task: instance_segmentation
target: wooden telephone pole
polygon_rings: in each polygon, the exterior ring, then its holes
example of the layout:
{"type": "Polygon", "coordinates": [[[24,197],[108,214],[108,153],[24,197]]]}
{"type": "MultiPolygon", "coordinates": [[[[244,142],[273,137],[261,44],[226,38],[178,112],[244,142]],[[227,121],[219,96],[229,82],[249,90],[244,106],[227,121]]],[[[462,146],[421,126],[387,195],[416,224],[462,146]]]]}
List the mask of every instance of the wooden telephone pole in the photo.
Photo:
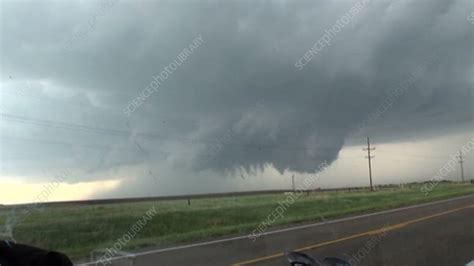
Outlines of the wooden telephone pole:
{"type": "Polygon", "coordinates": [[[463,156],[461,151],[459,151],[459,156],[456,157],[459,158],[459,161],[461,169],[461,177],[463,183],[464,181],[464,175],[463,162],[464,164],[463,156]]]}
{"type": "Polygon", "coordinates": [[[294,193],[295,191],[295,184],[294,173],[292,176],[292,189],[294,193]]]}
{"type": "Polygon", "coordinates": [[[375,147],[371,148],[370,143],[370,139],[371,138],[367,137],[367,148],[366,148],[362,150],[366,150],[368,154],[366,157],[368,159],[369,175],[370,183],[370,187],[371,191],[374,191],[372,179],[372,174],[371,159],[375,158],[373,157],[375,156],[371,156],[371,151],[375,150],[375,147]]]}

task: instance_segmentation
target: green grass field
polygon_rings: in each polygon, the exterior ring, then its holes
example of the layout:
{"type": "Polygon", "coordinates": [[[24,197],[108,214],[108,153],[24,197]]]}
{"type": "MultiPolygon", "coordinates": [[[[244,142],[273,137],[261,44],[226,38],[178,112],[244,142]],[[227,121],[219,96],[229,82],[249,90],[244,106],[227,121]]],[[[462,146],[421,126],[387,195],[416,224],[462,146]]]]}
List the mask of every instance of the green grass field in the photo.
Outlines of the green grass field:
{"type": "MultiPolygon", "coordinates": [[[[120,204],[94,205],[62,205],[50,206],[41,211],[34,211],[22,222],[14,227],[13,236],[16,241],[50,249],[60,250],[75,259],[87,256],[94,249],[108,248],[147,212],[153,205],[158,212],[154,217],[126,246],[127,250],[148,246],[185,242],[236,233],[242,234],[251,232],[287,197],[282,193],[272,195],[262,195],[199,199],[194,199],[189,207],[186,200],[163,201],[120,204]]],[[[275,223],[275,227],[296,223],[312,221],[370,212],[474,193],[474,185],[466,184],[440,184],[426,196],[420,192],[420,185],[409,188],[386,188],[372,193],[367,191],[343,192],[318,192],[308,195],[304,194],[295,201],[284,214],[283,218],[278,219],[275,223]]],[[[8,207],[0,207],[0,233],[12,209],[8,207]]],[[[17,211],[17,215],[21,218],[21,211],[17,211]]]]}

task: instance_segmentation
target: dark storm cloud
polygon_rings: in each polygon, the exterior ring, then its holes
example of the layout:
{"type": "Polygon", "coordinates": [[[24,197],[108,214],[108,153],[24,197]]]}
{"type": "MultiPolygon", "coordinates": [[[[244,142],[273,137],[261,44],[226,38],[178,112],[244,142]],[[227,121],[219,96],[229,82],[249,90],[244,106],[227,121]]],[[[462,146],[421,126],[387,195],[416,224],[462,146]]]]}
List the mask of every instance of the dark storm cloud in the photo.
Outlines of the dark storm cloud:
{"type": "MultiPolygon", "coordinates": [[[[97,19],[92,30],[75,39],[75,32],[100,10],[100,5],[57,2],[42,4],[30,2],[4,3],[1,16],[2,28],[2,88],[10,86],[9,74],[19,81],[31,81],[42,85],[29,93],[39,93],[43,100],[36,101],[37,109],[15,106],[6,109],[24,116],[80,124],[122,131],[114,135],[112,131],[96,132],[70,131],[37,127],[27,120],[29,131],[11,122],[2,127],[10,127],[11,133],[60,140],[71,144],[92,145],[104,149],[105,156],[94,169],[102,170],[119,166],[167,161],[173,167],[179,162],[187,161],[192,169],[225,171],[243,168],[250,170],[271,164],[282,173],[286,169],[312,173],[323,161],[332,162],[347,139],[356,133],[375,134],[388,141],[408,136],[423,136],[449,128],[456,130],[472,127],[473,73],[473,26],[466,21],[472,1],[387,1],[370,2],[301,72],[294,65],[333,24],[354,5],[355,1],[243,1],[221,2],[210,1],[168,2],[117,2],[97,19]],[[129,119],[121,112],[152,80],[152,76],[162,71],[199,34],[205,41],[129,119]],[[360,132],[358,128],[393,89],[397,88],[420,64],[424,67],[419,80],[396,99],[387,111],[360,132]],[[397,125],[404,135],[385,129],[386,124],[397,125]],[[58,104],[45,104],[45,99],[55,99],[58,104]],[[436,60],[426,62],[435,53],[436,60]],[[69,91],[65,96],[57,91],[69,91]]],[[[40,159],[52,163],[68,151],[60,148],[55,152],[51,149],[40,159]]],[[[40,153],[47,148],[38,144],[28,148],[40,153]]],[[[9,141],[4,142],[5,151],[15,149],[9,141]]],[[[22,101],[29,103],[30,99],[26,95],[22,101]]]]}

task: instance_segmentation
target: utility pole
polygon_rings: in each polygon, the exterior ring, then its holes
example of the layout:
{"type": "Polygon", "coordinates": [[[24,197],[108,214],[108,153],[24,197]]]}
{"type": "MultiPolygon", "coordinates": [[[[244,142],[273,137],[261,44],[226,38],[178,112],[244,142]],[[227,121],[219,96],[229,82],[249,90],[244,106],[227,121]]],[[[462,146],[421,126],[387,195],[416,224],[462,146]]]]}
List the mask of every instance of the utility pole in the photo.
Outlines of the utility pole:
{"type": "Polygon", "coordinates": [[[294,193],[295,191],[295,186],[294,173],[292,176],[292,187],[294,193]]]}
{"type": "Polygon", "coordinates": [[[459,151],[459,156],[456,157],[459,158],[459,161],[461,169],[461,177],[463,183],[464,181],[464,175],[463,162],[464,164],[462,153],[463,152],[459,151]]]}
{"type": "Polygon", "coordinates": [[[369,175],[370,183],[370,187],[371,191],[374,191],[373,186],[372,177],[371,160],[375,156],[371,156],[371,151],[375,150],[375,147],[371,148],[370,145],[370,139],[371,138],[367,137],[367,148],[362,150],[366,150],[368,153],[369,154],[365,157],[368,159],[369,175]]]}

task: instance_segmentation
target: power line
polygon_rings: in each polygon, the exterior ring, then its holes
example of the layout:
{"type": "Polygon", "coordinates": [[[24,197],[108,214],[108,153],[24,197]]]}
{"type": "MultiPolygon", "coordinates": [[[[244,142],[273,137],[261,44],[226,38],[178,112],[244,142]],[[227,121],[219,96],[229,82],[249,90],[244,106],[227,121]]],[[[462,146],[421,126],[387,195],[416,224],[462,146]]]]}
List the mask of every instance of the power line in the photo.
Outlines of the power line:
{"type": "Polygon", "coordinates": [[[15,122],[40,126],[69,130],[78,131],[83,131],[91,133],[96,133],[100,134],[111,135],[126,136],[131,135],[132,132],[128,131],[95,127],[89,126],[87,125],[75,124],[64,122],[54,121],[27,117],[3,113],[0,113],[2,119],[4,119],[15,122]]]}
{"type": "Polygon", "coordinates": [[[100,150],[102,151],[111,150],[115,150],[132,151],[132,149],[102,145],[95,145],[81,144],[69,142],[53,140],[37,139],[25,138],[19,137],[15,137],[3,135],[0,135],[0,139],[4,139],[8,140],[17,141],[30,142],[42,144],[53,145],[61,145],[70,147],[72,146],[90,149],[100,150]]]}
{"type": "MultiPolygon", "coordinates": [[[[44,96],[40,96],[29,94],[22,92],[16,92],[0,90],[0,93],[4,94],[11,95],[11,97],[26,98],[30,100],[34,100],[40,103],[43,102],[47,104],[52,104],[57,105],[61,104],[69,107],[71,106],[79,108],[82,110],[85,108],[92,110],[105,111],[109,111],[113,114],[122,114],[122,111],[113,107],[107,106],[99,106],[91,104],[85,103],[76,102],[72,101],[72,97],[67,99],[63,102],[61,102],[61,99],[57,99],[44,96]]],[[[170,116],[174,118],[179,117],[185,117],[182,115],[173,115],[157,114],[153,114],[153,117],[161,117],[165,121],[169,119],[170,116]]]]}
{"type": "Polygon", "coordinates": [[[405,159],[405,157],[410,157],[412,159],[423,159],[440,160],[444,160],[449,159],[449,156],[433,156],[423,155],[405,154],[393,154],[387,153],[381,150],[378,151],[381,153],[383,154],[381,155],[392,157],[404,157],[400,159],[405,159]]]}
{"type": "MultiPolygon", "coordinates": [[[[86,144],[82,144],[65,141],[52,140],[46,139],[37,139],[20,137],[16,137],[4,135],[0,135],[1,140],[28,142],[36,143],[44,145],[59,145],[69,147],[76,147],[101,151],[103,152],[117,150],[117,151],[130,152],[139,151],[143,153],[148,152],[154,152],[161,153],[174,154],[182,156],[186,155],[204,157],[216,157],[211,154],[203,154],[187,152],[173,152],[165,150],[159,150],[151,148],[149,145],[145,146],[139,143],[135,140],[131,140],[131,144],[136,148],[131,148],[114,146],[106,145],[86,144]]],[[[336,159],[349,159],[353,157],[339,157],[336,159]]]]}
{"type": "Polygon", "coordinates": [[[231,141],[212,140],[199,138],[171,137],[157,133],[135,132],[123,130],[96,127],[85,125],[63,122],[41,119],[27,117],[3,113],[0,113],[0,116],[4,119],[14,122],[46,127],[68,130],[76,132],[78,131],[113,136],[129,137],[132,136],[141,137],[151,139],[169,139],[184,142],[198,143],[234,146],[247,149],[261,150],[263,149],[295,151],[334,150],[340,150],[340,147],[322,147],[312,148],[275,145],[262,144],[242,143],[231,141]]]}
{"type": "MultiPolygon", "coordinates": [[[[30,94],[26,94],[23,92],[18,92],[1,90],[0,93],[10,95],[10,97],[17,97],[21,99],[26,98],[37,101],[52,104],[50,103],[58,104],[58,100],[53,99],[51,98],[38,96],[30,94]]],[[[120,112],[116,110],[108,107],[100,107],[89,104],[88,104],[77,102],[68,101],[69,102],[64,102],[65,105],[77,107],[82,109],[86,108],[103,109],[110,111],[113,111],[120,112]]]]}
{"type": "MultiPolygon", "coordinates": [[[[250,143],[245,143],[233,141],[228,141],[212,140],[199,138],[171,137],[156,133],[138,132],[133,132],[130,130],[122,130],[107,128],[103,128],[86,125],[70,123],[64,122],[33,118],[22,116],[3,113],[0,112],[1,118],[13,122],[28,124],[38,126],[54,128],[66,130],[70,130],[75,132],[79,131],[112,136],[131,137],[131,136],[148,138],[149,139],[172,139],[184,142],[202,143],[209,144],[227,146],[233,146],[251,150],[261,150],[265,149],[270,150],[297,151],[314,151],[318,150],[331,151],[335,151],[340,150],[340,147],[321,147],[313,148],[290,146],[274,145],[250,143]]],[[[116,147],[104,146],[97,146],[64,142],[60,144],[58,141],[44,140],[35,140],[38,142],[53,144],[59,144],[79,146],[102,150],[107,149],[130,150],[116,147]]],[[[433,159],[444,159],[448,156],[433,156],[414,154],[405,154],[403,156],[433,159]]],[[[363,149],[368,151],[368,156],[365,158],[369,159],[370,169],[373,156],[369,158],[371,150],[363,149]]],[[[351,157],[338,156],[336,159],[350,159],[351,157]]],[[[2,136],[2,138],[12,139],[12,137],[2,136]]],[[[36,141],[31,139],[23,139],[26,141],[36,141]]],[[[144,148],[138,147],[141,151],[144,148]]],[[[146,149],[149,150],[148,146],[146,149]]],[[[369,149],[370,142],[368,146],[369,149]]]]}

